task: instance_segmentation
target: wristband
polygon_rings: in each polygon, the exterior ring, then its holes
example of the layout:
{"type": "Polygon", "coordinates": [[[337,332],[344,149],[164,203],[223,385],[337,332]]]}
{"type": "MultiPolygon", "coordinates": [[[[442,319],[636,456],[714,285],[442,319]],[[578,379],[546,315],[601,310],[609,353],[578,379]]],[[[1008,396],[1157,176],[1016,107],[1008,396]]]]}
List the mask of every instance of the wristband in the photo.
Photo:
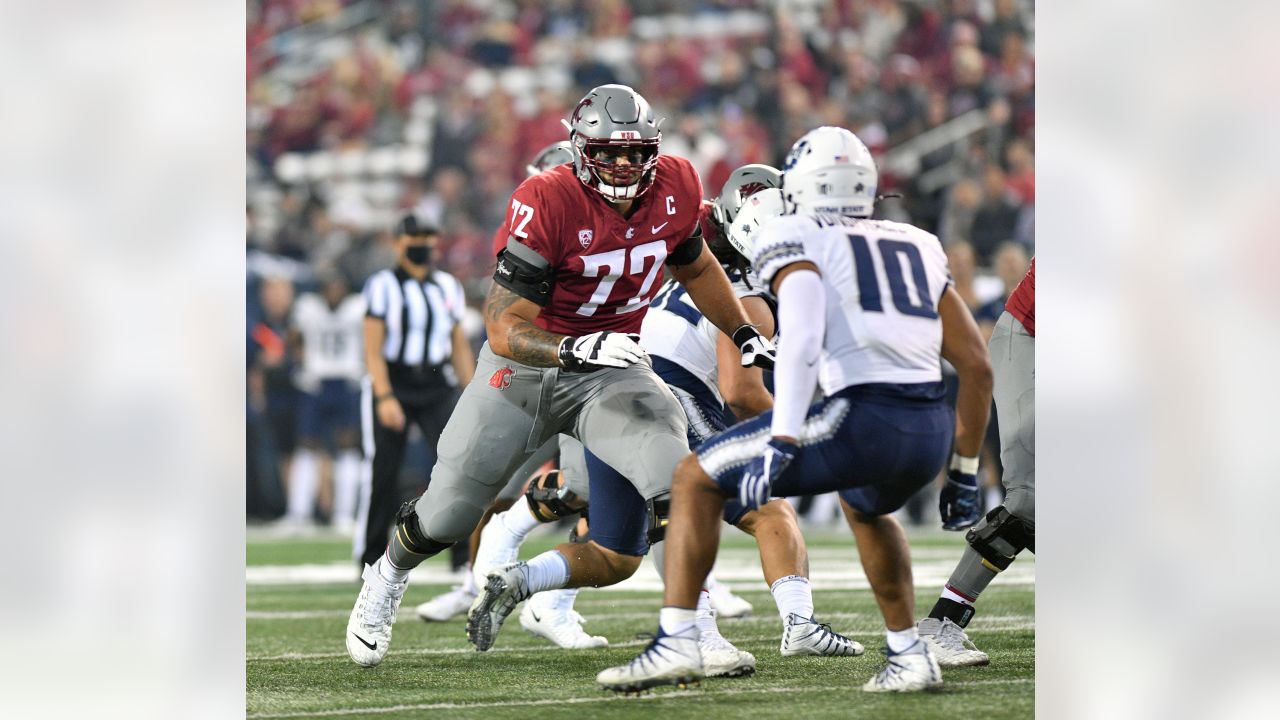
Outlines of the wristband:
{"type": "Polygon", "coordinates": [[[976,475],[979,465],[979,457],[966,458],[957,453],[953,453],[950,464],[950,469],[959,471],[962,473],[970,475],[976,475]]]}

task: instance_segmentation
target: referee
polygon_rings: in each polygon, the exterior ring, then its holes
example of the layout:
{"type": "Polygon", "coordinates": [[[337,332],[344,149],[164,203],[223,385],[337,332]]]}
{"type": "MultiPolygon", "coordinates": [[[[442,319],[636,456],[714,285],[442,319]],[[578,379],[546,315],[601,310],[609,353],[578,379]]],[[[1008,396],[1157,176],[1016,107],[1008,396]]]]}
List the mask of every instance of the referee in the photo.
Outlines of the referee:
{"type": "Polygon", "coordinates": [[[371,480],[362,488],[361,507],[356,533],[354,554],[366,565],[372,565],[383,553],[401,500],[396,491],[407,440],[409,422],[417,423],[433,453],[460,391],[472,378],[476,361],[461,326],[465,306],[462,286],[452,275],[433,268],[433,256],[439,242],[439,230],[409,214],[397,226],[396,246],[398,261],[395,268],[379,271],[368,279],[362,292],[368,307],[363,327],[365,361],[369,372],[363,383],[362,408],[363,447],[366,459],[371,459],[371,480]]]}

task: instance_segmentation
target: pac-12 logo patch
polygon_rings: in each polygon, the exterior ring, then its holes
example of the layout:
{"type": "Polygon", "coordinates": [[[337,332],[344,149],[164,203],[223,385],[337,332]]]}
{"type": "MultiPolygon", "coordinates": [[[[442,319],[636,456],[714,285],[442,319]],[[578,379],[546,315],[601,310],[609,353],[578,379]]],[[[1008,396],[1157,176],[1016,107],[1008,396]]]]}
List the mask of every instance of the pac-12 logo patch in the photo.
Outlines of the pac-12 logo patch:
{"type": "Polygon", "coordinates": [[[589,246],[593,239],[593,230],[589,229],[581,229],[579,232],[578,237],[580,244],[585,248],[589,246]]]}
{"type": "Polygon", "coordinates": [[[515,372],[508,366],[495,371],[489,380],[489,385],[496,389],[503,390],[510,386],[510,378],[515,372]]]}

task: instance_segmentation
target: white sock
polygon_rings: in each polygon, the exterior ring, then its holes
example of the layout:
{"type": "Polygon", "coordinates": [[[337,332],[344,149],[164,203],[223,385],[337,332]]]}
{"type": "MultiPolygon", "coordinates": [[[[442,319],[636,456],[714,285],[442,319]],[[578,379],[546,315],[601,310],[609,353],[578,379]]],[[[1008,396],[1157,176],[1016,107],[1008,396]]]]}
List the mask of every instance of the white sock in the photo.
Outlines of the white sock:
{"type": "Polygon", "coordinates": [[[1002,504],[1004,499],[1003,494],[1000,487],[996,486],[991,486],[986,489],[986,508],[992,509],[1002,504]]]}
{"type": "Polygon", "coordinates": [[[375,564],[379,574],[383,579],[391,583],[401,583],[407,581],[411,569],[401,569],[395,566],[391,561],[388,555],[384,553],[379,562],[375,564]]]}
{"type": "Polygon", "coordinates": [[[471,569],[470,563],[466,563],[463,568],[464,578],[462,588],[466,593],[473,595],[477,595],[477,588],[475,583],[474,574],[471,569]]]}
{"type": "Polygon", "coordinates": [[[290,469],[286,516],[291,519],[307,521],[311,520],[314,507],[319,479],[319,464],[315,452],[308,449],[298,449],[294,454],[290,469]]]}
{"type": "Polygon", "coordinates": [[[774,598],[780,615],[785,625],[788,615],[793,613],[805,618],[813,618],[814,610],[811,586],[807,578],[796,575],[790,575],[779,579],[772,584],[770,590],[774,598]]]}
{"type": "Polygon", "coordinates": [[[702,589],[699,594],[695,617],[695,624],[699,634],[707,634],[720,635],[714,611],[711,606],[710,595],[707,589],[702,589]]]}
{"type": "Polygon", "coordinates": [[[533,593],[565,587],[569,579],[569,566],[566,558],[558,550],[552,550],[543,553],[528,561],[526,572],[529,583],[529,591],[533,593]]]}
{"type": "Polygon", "coordinates": [[[948,586],[945,585],[940,595],[943,598],[966,605],[973,606],[973,601],[951,590],[948,586]]]}
{"type": "Polygon", "coordinates": [[[704,583],[704,590],[709,591],[717,587],[720,584],[714,575],[714,566],[713,571],[709,572],[704,583]]]}
{"type": "Polygon", "coordinates": [[[529,509],[528,501],[525,496],[521,496],[511,508],[501,514],[502,525],[509,533],[521,541],[536,527],[541,524],[537,518],[533,516],[529,509]]]}
{"type": "Polygon", "coordinates": [[[906,650],[915,644],[918,640],[918,634],[916,626],[912,626],[904,630],[898,631],[893,631],[886,629],[887,644],[891,653],[898,653],[906,650]]]}
{"type": "Polygon", "coordinates": [[[361,463],[359,453],[353,450],[341,451],[334,462],[333,477],[334,485],[333,512],[332,516],[335,523],[340,525],[345,523],[348,528],[354,522],[359,486],[361,463]]]}
{"type": "Polygon", "coordinates": [[[660,611],[660,627],[663,633],[669,636],[676,636],[689,639],[696,639],[695,621],[696,611],[692,609],[664,606],[660,611]]]}

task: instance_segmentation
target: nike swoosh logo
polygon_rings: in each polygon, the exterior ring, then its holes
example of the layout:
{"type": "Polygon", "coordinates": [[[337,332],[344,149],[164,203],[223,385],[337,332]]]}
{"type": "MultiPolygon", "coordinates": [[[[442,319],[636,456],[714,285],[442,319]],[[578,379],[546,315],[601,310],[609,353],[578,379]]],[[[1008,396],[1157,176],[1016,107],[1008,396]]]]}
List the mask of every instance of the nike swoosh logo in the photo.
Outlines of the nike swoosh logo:
{"type": "Polygon", "coordinates": [[[536,613],[536,612],[531,611],[531,614],[533,618],[536,622],[540,622],[540,618],[536,613]]]}
{"type": "Polygon", "coordinates": [[[356,634],[355,632],[350,633],[359,640],[363,644],[368,648],[373,651],[377,651],[377,643],[370,643],[363,638],[356,634]]]}
{"type": "Polygon", "coordinates": [[[651,234],[655,234],[662,230],[665,226],[669,224],[669,220],[660,225],[656,226],[651,226],[651,234]]]}

